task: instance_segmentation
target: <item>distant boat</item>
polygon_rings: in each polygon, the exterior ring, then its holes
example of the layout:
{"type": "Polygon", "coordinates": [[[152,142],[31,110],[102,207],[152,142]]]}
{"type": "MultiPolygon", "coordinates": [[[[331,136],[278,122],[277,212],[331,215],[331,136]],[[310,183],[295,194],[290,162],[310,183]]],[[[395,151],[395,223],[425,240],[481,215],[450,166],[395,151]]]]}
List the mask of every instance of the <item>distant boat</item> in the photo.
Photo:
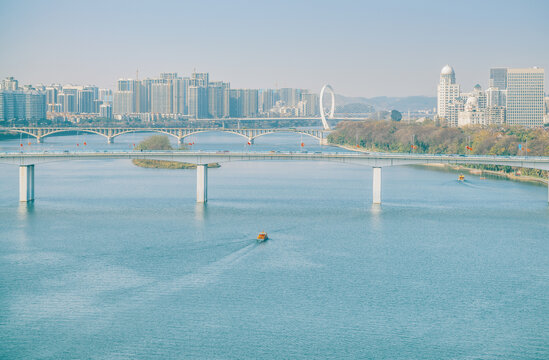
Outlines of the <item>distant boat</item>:
{"type": "Polygon", "coordinates": [[[266,232],[264,231],[263,231],[259,233],[257,237],[257,241],[259,242],[263,242],[267,240],[268,240],[268,236],[266,232]]]}
{"type": "Polygon", "coordinates": [[[462,174],[460,174],[458,178],[458,181],[464,181],[465,180],[465,176],[462,174]]]}

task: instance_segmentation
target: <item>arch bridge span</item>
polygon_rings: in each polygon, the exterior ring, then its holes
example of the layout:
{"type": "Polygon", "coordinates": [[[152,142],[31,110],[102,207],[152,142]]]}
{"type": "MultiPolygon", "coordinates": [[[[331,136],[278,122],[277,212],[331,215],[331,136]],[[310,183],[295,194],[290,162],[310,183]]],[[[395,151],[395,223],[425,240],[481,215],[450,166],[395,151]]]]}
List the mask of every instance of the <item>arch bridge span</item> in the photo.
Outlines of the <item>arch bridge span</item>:
{"type": "Polygon", "coordinates": [[[7,128],[3,127],[0,131],[7,132],[24,134],[35,137],[38,143],[42,143],[45,137],[65,132],[78,132],[95,134],[105,137],[109,143],[113,143],[115,138],[122,135],[130,133],[149,132],[155,132],[175,137],[181,144],[186,137],[200,133],[209,132],[221,132],[234,134],[245,138],[249,143],[253,143],[256,138],[270,134],[279,133],[295,133],[305,135],[319,140],[320,144],[327,144],[327,131],[320,129],[277,128],[269,129],[243,129],[221,128],[121,128],[99,127],[60,127],[56,128],[50,127],[27,127],[7,128]]]}

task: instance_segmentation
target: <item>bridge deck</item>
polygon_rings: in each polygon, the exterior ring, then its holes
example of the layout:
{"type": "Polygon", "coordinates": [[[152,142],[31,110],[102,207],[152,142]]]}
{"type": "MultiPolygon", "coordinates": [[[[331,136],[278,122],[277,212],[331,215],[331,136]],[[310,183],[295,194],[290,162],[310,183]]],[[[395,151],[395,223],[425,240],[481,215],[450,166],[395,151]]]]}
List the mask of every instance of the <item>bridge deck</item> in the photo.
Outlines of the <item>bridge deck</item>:
{"type": "Polygon", "coordinates": [[[201,151],[120,151],[116,152],[106,151],[98,152],[48,152],[26,153],[0,153],[0,163],[19,164],[30,164],[44,162],[72,160],[132,159],[148,159],[181,161],[198,164],[213,162],[264,160],[295,161],[331,161],[378,167],[403,165],[436,163],[449,164],[468,164],[501,165],[545,170],[549,170],[549,157],[527,157],[472,155],[440,155],[393,153],[335,153],[319,152],[315,153],[305,152],[227,152],[219,151],[215,152],[201,151]]]}

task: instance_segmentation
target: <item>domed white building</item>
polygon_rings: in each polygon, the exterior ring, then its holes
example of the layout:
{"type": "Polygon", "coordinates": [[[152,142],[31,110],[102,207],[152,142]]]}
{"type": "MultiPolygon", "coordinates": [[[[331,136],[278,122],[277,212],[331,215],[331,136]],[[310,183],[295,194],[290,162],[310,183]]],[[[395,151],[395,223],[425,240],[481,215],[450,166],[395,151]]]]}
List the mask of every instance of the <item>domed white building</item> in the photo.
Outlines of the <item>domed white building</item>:
{"type": "Polygon", "coordinates": [[[437,114],[440,118],[444,118],[448,122],[450,126],[457,126],[457,117],[453,116],[450,120],[449,106],[454,100],[460,96],[460,87],[456,84],[455,73],[454,69],[449,65],[445,65],[441,71],[439,84],[437,90],[437,114]]]}

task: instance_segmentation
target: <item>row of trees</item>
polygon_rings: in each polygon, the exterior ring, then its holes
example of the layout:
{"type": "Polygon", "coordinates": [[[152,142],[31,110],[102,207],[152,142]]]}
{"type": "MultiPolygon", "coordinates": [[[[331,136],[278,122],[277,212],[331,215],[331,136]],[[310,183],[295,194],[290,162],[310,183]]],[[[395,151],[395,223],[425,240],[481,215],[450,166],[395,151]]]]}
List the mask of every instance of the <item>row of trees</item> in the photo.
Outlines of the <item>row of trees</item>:
{"type": "MultiPolygon", "coordinates": [[[[332,143],[344,145],[357,146],[375,151],[396,152],[404,152],[458,154],[549,156],[549,131],[542,128],[531,129],[520,127],[509,127],[503,126],[482,128],[478,127],[454,128],[437,126],[433,124],[409,124],[397,122],[377,121],[367,122],[340,122],[335,131],[330,134],[329,139],[332,143]]],[[[544,172],[524,168],[523,174],[542,176],[547,176],[544,172]]],[[[492,169],[510,172],[516,170],[509,167],[496,167],[492,169]]]]}

